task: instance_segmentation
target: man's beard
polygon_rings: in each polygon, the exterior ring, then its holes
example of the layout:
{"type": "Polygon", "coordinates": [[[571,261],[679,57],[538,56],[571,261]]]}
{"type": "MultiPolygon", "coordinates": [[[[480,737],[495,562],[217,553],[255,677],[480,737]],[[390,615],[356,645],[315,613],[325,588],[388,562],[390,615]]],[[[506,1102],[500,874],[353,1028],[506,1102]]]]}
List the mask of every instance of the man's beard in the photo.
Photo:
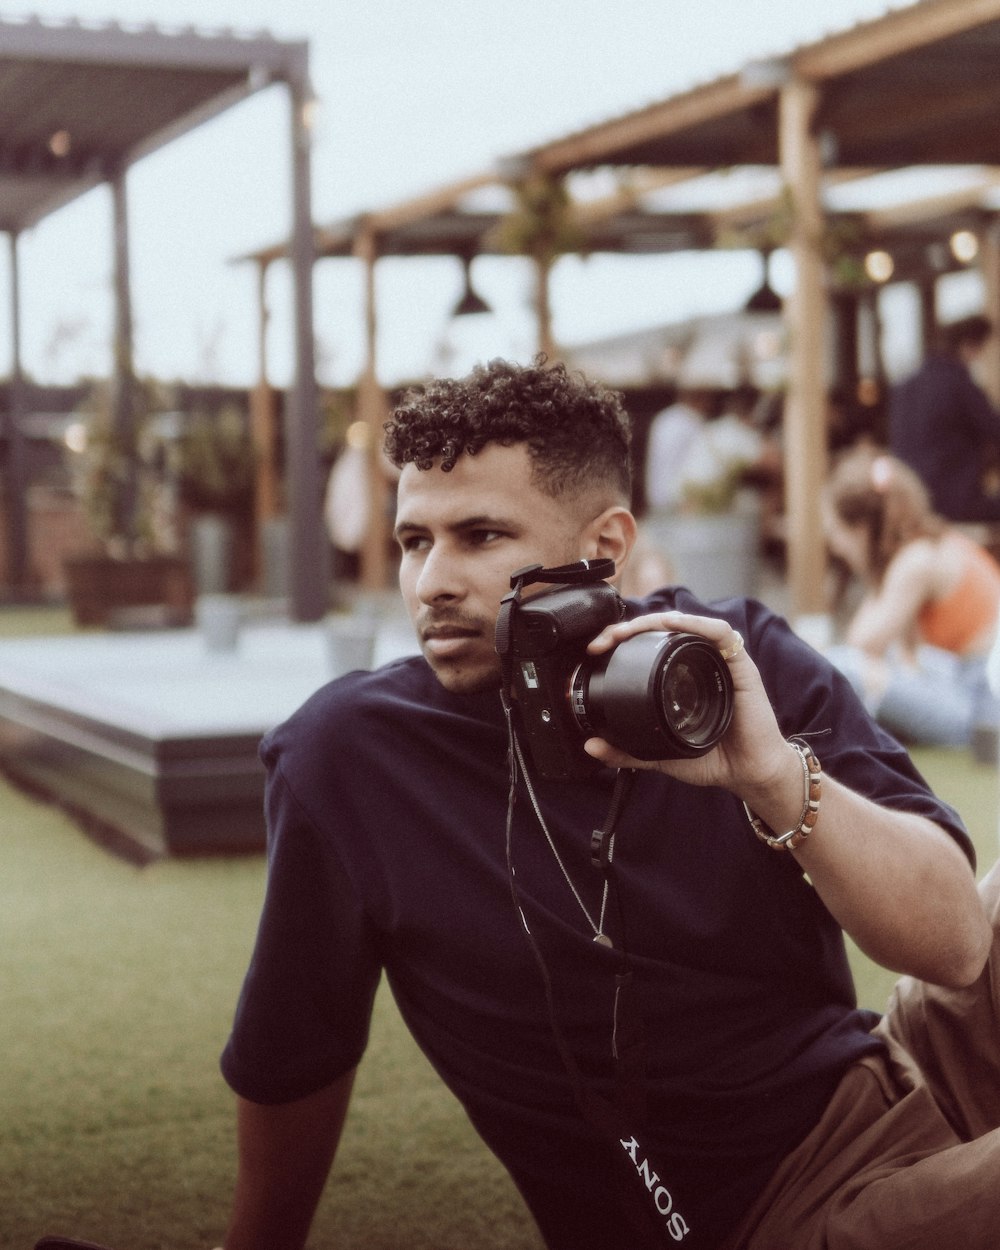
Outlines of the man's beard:
{"type": "Polygon", "coordinates": [[[499,688],[501,672],[499,659],[493,649],[494,623],[453,611],[443,610],[421,614],[416,624],[417,633],[425,658],[444,687],[454,693],[479,693],[499,688]],[[443,650],[439,655],[435,643],[442,644],[443,650]],[[454,656],[448,649],[454,643],[454,656]]]}

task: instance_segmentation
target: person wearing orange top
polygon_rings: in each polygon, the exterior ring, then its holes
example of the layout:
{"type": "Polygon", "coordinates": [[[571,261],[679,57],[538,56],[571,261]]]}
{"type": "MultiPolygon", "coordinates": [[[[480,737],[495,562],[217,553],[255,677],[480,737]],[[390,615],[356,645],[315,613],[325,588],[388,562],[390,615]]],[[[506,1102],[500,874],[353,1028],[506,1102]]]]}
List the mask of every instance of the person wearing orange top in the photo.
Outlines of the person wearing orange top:
{"type": "Polygon", "coordinates": [[[863,585],[863,596],[846,629],[844,643],[829,649],[828,657],[852,682],[875,718],[908,744],[969,745],[976,730],[995,729],[1000,717],[986,680],[986,660],[996,634],[1000,607],[1000,566],[986,550],[932,510],[928,493],[919,477],[901,461],[866,445],[847,451],[835,464],[824,495],[824,525],[829,549],[863,585]]]}

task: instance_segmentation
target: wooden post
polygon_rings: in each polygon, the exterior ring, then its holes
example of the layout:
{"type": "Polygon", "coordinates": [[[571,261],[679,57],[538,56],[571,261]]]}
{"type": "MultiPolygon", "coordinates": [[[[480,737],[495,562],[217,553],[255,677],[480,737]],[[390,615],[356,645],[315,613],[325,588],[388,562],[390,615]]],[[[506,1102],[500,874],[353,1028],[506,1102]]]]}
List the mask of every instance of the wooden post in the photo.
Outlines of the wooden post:
{"type": "Polygon", "coordinates": [[[22,422],[24,415],[24,382],[22,362],[21,328],[20,269],[17,231],[9,233],[10,271],[10,308],[12,351],[8,408],[4,418],[7,452],[3,467],[7,593],[14,598],[28,589],[29,562],[28,478],[22,422]]]}
{"type": "Polygon", "coordinates": [[[826,550],[821,519],[820,497],[827,467],[825,324],[827,309],[821,244],[823,217],[820,196],[821,167],[818,144],[811,125],[819,94],[813,85],[794,78],[782,87],[779,112],[779,144],[781,171],[793,205],[790,246],[795,268],[795,290],[786,302],[790,342],[789,373],[784,415],[787,547],[792,616],[823,613],[827,610],[825,583],[826,550]]]}
{"type": "Polygon", "coordinates": [[[364,422],[367,430],[366,457],[369,494],[369,519],[361,552],[360,578],[362,587],[367,590],[383,590],[389,582],[388,537],[388,489],[381,450],[383,430],[382,426],[388,415],[386,398],[377,377],[377,307],[375,283],[375,268],[378,257],[377,240],[373,231],[364,229],[358,234],[354,251],[365,266],[365,313],[366,353],[364,366],[358,385],[358,419],[364,422]]]}
{"type": "Polygon", "coordinates": [[[139,466],[137,460],[136,397],[133,350],[133,319],[132,315],[126,175],[124,168],[117,168],[109,181],[113,214],[113,273],[115,308],[112,390],[113,430],[126,455],[126,474],[120,499],[116,501],[115,530],[124,536],[126,556],[134,554],[138,525],[139,466]]]}
{"type": "Polygon", "coordinates": [[[994,325],[994,333],[983,352],[979,375],[984,388],[995,405],[1000,406],[1000,237],[994,224],[979,233],[979,260],[984,286],[984,312],[994,325]]]}
{"type": "Polygon", "coordinates": [[[278,414],[276,393],[269,379],[267,348],[267,331],[269,316],[267,297],[267,283],[268,261],[258,263],[258,381],[250,391],[249,402],[251,439],[254,450],[254,475],[255,575],[258,588],[265,591],[268,562],[266,551],[268,526],[283,512],[281,480],[277,456],[277,438],[278,414]]]}
{"type": "Polygon", "coordinates": [[[292,235],[290,251],[294,299],[295,373],[284,416],[286,439],[286,475],[288,506],[288,565],[290,616],[299,623],[320,620],[327,610],[329,598],[328,548],[322,515],[322,486],[319,461],[318,399],[314,360],[312,283],[314,255],[311,194],[310,136],[305,114],[311,93],[304,61],[288,78],[291,119],[292,187],[292,235]]]}
{"type": "Polygon", "coordinates": [[[551,361],[559,357],[553,333],[550,288],[551,262],[537,256],[532,258],[535,277],[537,318],[538,326],[538,351],[551,361]]]}

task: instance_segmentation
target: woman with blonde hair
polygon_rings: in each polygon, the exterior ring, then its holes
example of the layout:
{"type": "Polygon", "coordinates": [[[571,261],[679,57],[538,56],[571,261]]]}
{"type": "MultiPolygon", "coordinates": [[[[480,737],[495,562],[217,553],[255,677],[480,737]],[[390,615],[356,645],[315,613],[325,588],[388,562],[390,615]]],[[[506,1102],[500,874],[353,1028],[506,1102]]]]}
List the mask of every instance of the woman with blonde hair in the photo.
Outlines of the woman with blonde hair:
{"type": "Polygon", "coordinates": [[[878,721],[907,743],[969,745],[976,730],[997,727],[997,705],[987,686],[985,668],[1000,614],[1000,566],[981,546],[932,510],[927,491],[916,474],[898,459],[864,445],[845,453],[836,463],[824,494],[824,524],[829,548],[862,584],[864,594],[846,629],[844,644],[830,649],[829,658],[846,674],[878,721]]]}

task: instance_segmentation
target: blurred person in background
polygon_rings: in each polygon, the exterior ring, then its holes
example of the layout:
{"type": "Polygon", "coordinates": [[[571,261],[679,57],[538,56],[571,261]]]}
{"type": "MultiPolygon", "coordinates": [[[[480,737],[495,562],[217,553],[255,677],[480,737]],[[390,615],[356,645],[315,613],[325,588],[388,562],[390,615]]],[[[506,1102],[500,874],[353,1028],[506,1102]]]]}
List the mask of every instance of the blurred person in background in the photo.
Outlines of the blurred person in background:
{"type": "Polygon", "coordinates": [[[909,744],[969,745],[976,731],[997,728],[997,705],[987,686],[985,668],[1000,612],[1000,567],[987,551],[932,510],[928,493],[918,476],[902,462],[868,445],[846,451],[836,463],[824,496],[824,522],[829,549],[861,584],[862,598],[848,624],[844,644],[828,650],[828,657],[852,682],[872,716],[909,744]]]}
{"type": "Polygon", "coordinates": [[[709,416],[714,410],[715,398],[712,390],[706,387],[685,386],[678,394],[677,399],[654,417],[650,427],[645,466],[645,498],[650,511],[675,511],[682,505],[686,477],[685,470],[688,460],[698,447],[709,416]]]}
{"type": "Polygon", "coordinates": [[[971,371],[993,333],[992,323],[985,316],[973,315],[942,328],[939,348],[929,354],[918,372],[892,389],[889,402],[889,443],[891,452],[915,471],[927,486],[933,508],[943,517],[957,521],[1000,521],[1000,479],[996,476],[1000,450],[1000,415],[971,371]]]}

